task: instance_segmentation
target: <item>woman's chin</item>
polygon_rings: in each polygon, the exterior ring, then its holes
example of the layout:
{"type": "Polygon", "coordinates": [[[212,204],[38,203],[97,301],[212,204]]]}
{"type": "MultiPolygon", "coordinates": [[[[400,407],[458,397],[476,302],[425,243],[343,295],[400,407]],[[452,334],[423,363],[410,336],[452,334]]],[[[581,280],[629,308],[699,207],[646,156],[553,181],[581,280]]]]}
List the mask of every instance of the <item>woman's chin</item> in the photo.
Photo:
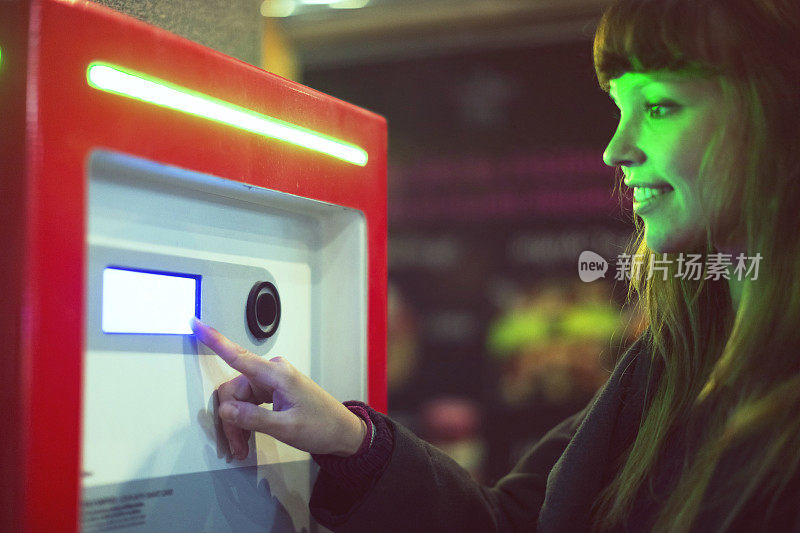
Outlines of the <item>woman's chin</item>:
{"type": "Polygon", "coordinates": [[[683,233],[675,231],[665,232],[659,232],[649,227],[645,227],[645,242],[648,248],[655,253],[659,254],[670,253],[698,253],[705,249],[704,243],[705,239],[704,235],[700,232],[694,233],[683,233]]]}

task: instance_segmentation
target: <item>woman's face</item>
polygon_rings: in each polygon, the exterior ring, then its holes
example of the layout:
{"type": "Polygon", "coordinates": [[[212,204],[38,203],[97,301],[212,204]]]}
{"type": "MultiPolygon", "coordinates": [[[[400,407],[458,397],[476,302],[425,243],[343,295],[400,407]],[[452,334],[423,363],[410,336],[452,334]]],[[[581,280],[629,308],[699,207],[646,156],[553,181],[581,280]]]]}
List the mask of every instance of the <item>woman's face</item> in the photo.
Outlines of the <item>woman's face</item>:
{"type": "Polygon", "coordinates": [[[643,73],[628,72],[610,82],[610,95],[620,110],[619,124],[603,155],[606,165],[623,167],[624,183],[634,191],[633,209],[645,224],[645,239],[649,248],[659,253],[687,251],[704,243],[706,236],[706,225],[709,221],[709,203],[701,198],[700,170],[703,159],[709,150],[712,139],[724,124],[726,119],[719,80],[672,72],[660,71],[643,73]]]}

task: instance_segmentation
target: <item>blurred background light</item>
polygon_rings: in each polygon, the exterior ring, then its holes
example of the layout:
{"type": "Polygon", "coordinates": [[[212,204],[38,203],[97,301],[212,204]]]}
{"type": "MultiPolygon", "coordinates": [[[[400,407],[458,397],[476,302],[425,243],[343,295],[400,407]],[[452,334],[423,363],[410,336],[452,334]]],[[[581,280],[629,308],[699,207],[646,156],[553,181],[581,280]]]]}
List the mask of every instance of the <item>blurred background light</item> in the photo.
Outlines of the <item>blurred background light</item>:
{"type": "Polygon", "coordinates": [[[265,17],[278,18],[289,17],[295,12],[296,6],[295,0],[264,0],[260,6],[260,14],[265,17]]]}
{"type": "Polygon", "coordinates": [[[330,3],[330,7],[334,9],[357,9],[365,7],[369,4],[369,0],[340,0],[330,3]]]}

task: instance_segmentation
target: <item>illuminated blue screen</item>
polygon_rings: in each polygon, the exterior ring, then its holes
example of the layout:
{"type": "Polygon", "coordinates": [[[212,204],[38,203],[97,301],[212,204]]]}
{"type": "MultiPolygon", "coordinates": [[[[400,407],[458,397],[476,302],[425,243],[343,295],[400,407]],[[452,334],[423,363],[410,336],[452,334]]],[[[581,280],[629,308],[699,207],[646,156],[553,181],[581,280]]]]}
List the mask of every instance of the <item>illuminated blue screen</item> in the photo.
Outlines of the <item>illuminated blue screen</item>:
{"type": "Polygon", "coordinates": [[[106,333],[159,334],[192,334],[189,323],[192,316],[199,316],[200,304],[200,276],[187,274],[134,270],[116,267],[106,267],[103,272],[102,303],[102,330],[106,333]]]}

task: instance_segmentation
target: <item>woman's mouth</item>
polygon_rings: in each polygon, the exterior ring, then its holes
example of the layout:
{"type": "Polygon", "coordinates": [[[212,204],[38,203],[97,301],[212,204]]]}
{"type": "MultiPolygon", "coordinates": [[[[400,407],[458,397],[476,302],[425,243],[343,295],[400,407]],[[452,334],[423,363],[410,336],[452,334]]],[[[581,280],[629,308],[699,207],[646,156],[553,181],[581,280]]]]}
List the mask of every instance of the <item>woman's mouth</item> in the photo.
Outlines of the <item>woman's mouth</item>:
{"type": "Polygon", "coordinates": [[[635,212],[640,213],[651,210],[661,204],[665,198],[675,190],[670,186],[664,186],[660,187],[633,187],[633,208],[635,212]]]}

